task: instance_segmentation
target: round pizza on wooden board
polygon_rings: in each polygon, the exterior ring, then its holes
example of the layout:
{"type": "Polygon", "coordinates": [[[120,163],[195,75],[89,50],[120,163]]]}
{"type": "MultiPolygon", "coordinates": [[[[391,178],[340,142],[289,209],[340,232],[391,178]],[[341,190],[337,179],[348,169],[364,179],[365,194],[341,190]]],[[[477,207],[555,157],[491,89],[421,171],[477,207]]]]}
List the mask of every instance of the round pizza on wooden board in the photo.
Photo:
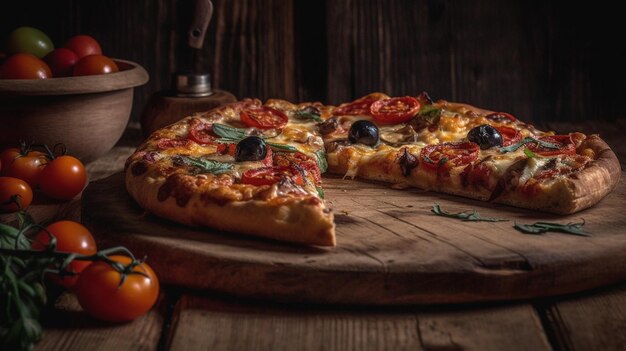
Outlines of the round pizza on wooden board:
{"type": "Polygon", "coordinates": [[[571,214],[595,205],[617,185],[621,172],[617,156],[599,136],[576,132],[560,135],[539,130],[507,113],[490,111],[463,104],[431,100],[426,92],[414,97],[390,97],[381,93],[375,93],[335,107],[316,102],[295,104],[282,100],[261,101],[248,99],[191,116],[153,133],[127,161],[125,181],[127,190],[142,208],[161,217],[192,226],[207,227],[309,245],[332,246],[336,244],[335,222],[332,211],[325,202],[321,174],[328,172],[348,178],[358,178],[389,183],[398,188],[413,187],[557,214],[571,214]]]}

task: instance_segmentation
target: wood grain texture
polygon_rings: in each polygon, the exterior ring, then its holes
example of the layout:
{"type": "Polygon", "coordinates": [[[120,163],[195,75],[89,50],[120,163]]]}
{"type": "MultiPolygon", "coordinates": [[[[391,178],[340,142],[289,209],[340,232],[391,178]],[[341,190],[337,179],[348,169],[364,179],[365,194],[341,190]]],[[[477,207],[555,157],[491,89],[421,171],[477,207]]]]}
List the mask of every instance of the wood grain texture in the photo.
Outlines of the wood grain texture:
{"type": "Polygon", "coordinates": [[[626,279],[625,236],[626,222],[619,212],[626,197],[626,181],[622,180],[616,190],[593,208],[572,216],[560,217],[456,197],[408,189],[396,190],[374,183],[327,178],[325,182],[326,196],[335,213],[338,246],[333,249],[297,246],[209,230],[195,230],[144,214],[124,191],[122,174],[91,183],[84,194],[82,204],[83,221],[103,245],[123,244],[139,255],[158,256],[160,260],[152,262],[162,282],[194,288],[217,290],[239,295],[279,300],[359,304],[445,303],[450,302],[517,299],[560,294],[583,290],[626,279]],[[589,238],[555,234],[539,236],[523,235],[512,228],[512,222],[558,221],[564,223],[580,220],[581,215],[587,221],[586,228],[595,235],[589,238]],[[435,216],[429,211],[435,201],[446,210],[456,212],[475,208],[485,216],[509,218],[511,222],[488,223],[480,222],[469,223],[435,216]]]}
{"type": "Polygon", "coordinates": [[[41,341],[37,346],[36,350],[118,350],[122,351],[141,350],[156,350],[164,323],[163,312],[165,297],[161,295],[155,307],[145,315],[129,323],[118,324],[99,321],[87,315],[81,308],[74,294],[63,293],[55,305],[55,309],[49,311],[43,318],[44,333],[41,341]]]}
{"type": "Polygon", "coordinates": [[[466,102],[515,114],[527,121],[613,119],[624,116],[621,99],[625,94],[626,67],[622,64],[626,58],[626,43],[614,38],[621,30],[620,12],[608,6],[589,6],[583,3],[564,7],[555,2],[479,0],[465,1],[421,0],[335,0],[331,1],[257,0],[214,0],[215,12],[202,50],[187,47],[187,33],[194,7],[194,1],[156,0],[127,1],[123,0],[96,1],[62,0],[51,2],[26,0],[15,3],[15,10],[0,12],[0,34],[6,34],[22,24],[42,28],[59,47],[72,35],[80,33],[91,34],[101,42],[105,54],[142,63],[154,79],[139,90],[134,105],[134,120],[138,120],[143,106],[153,93],[170,88],[171,74],[177,70],[209,71],[213,76],[213,86],[227,90],[239,97],[284,98],[295,100],[320,100],[331,103],[352,99],[377,89],[392,94],[415,94],[427,89],[434,97],[466,102]]]}
{"type": "Polygon", "coordinates": [[[556,301],[548,306],[545,312],[554,339],[559,349],[570,350],[623,350],[626,343],[626,284],[603,291],[597,291],[592,294],[584,294],[556,301]]]}
{"type": "Polygon", "coordinates": [[[441,308],[435,312],[413,308],[393,309],[331,309],[327,307],[308,307],[288,305],[270,305],[213,298],[184,295],[180,301],[176,313],[177,319],[169,342],[170,350],[252,350],[460,350],[550,350],[537,317],[531,307],[519,305],[478,309],[441,308]]]}

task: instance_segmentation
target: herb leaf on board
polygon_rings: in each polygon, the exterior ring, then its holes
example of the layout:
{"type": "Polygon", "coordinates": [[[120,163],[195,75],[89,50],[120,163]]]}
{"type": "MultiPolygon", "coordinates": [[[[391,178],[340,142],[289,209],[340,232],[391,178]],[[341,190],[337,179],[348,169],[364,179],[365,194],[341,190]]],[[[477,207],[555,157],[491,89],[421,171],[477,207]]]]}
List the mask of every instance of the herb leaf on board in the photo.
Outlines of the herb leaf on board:
{"type": "Polygon", "coordinates": [[[488,217],[481,217],[479,213],[475,210],[456,213],[450,213],[445,211],[440,208],[439,204],[435,203],[431,211],[435,214],[439,216],[459,219],[465,221],[480,221],[493,222],[510,221],[507,219],[488,217]]]}

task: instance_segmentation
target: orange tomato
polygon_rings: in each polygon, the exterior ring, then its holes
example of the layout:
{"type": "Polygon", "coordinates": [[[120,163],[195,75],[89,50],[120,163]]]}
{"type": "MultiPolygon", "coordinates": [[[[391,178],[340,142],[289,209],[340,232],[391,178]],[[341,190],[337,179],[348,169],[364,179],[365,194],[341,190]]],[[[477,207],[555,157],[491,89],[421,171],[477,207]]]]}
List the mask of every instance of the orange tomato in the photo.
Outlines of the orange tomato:
{"type": "Polygon", "coordinates": [[[102,55],[91,55],[81,58],[75,65],[73,71],[73,76],[78,76],[95,75],[112,73],[120,71],[117,65],[114,61],[107,57],[102,55]]]}
{"type": "Polygon", "coordinates": [[[20,179],[9,177],[0,177],[0,211],[9,212],[15,212],[26,208],[31,204],[33,197],[32,189],[30,187],[27,183],[20,179]]]}
{"type": "Polygon", "coordinates": [[[37,57],[31,54],[19,53],[11,56],[4,61],[0,67],[0,79],[44,79],[51,78],[52,74],[50,69],[46,63],[37,57]]]}
{"type": "MultiPolygon", "coordinates": [[[[130,321],[143,315],[150,310],[157,300],[159,292],[159,283],[156,275],[148,264],[142,263],[132,269],[132,273],[128,274],[121,285],[122,274],[106,262],[96,261],[87,267],[79,276],[75,289],[79,303],[86,312],[97,319],[114,322],[130,321]]],[[[128,256],[110,256],[113,261],[127,265],[132,261],[128,256]]]]}
{"type": "Polygon", "coordinates": [[[40,178],[39,185],[43,193],[48,197],[59,200],[69,200],[73,198],[81,192],[85,186],[87,179],[86,171],[81,161],[71,156],[65,155],[56,158],[48,163],[41,173],[40,178]]]}
{"type": "Polygon", "coordinates": [[[18,148],[11,148],[3,151],[0,155],[0,159],[3,165],[2,175],[21,179],[28,183],[32,189],[38,186],[40,175],[47,161],[47,160],[44,154],[38,151],[30,151],[25,154],[18,148]]]}
{"type": "MultiPolygon", "coordinates": [[[[35,237],[32,246],[33,250],[43,250],[47,248],[51,240],[51,234],[56,240],[56,251],[86,255],[94,255],[97,251],[96,242],[88,229],[78,222],[63,220],[48,225],[45,230],[40,231],[35,237]]],[[[63,277],[52,274],[48,276],[51,280],[59,285],[69,289],[74,287],[79,275],[68,275],[63,277]]],[[[75,273],[80,273],[92,262],[88,261],[73,260],[65,269],[70,272],[75,273]]]]}

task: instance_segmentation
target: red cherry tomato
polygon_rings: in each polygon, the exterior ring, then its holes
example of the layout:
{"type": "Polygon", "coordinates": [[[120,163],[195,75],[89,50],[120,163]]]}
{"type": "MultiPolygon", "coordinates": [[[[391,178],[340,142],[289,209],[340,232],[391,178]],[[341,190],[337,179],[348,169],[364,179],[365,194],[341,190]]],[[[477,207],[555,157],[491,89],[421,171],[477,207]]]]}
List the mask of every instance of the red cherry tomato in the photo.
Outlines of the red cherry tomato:
{"type": "Polygon", "coordinates": [[[44,61],[47,63],[51,70],[54,77],[63,77],[72,76],[74,66],[78,60],[78,56],[72,51],[66,48],[57,48],[44,57],[44,61]]]}
{"type": "Polygon", "coordinates": [[[374,120],[380,124],[396,124],[408,121],[416,115],[421,106],[418,100],[412,97],[407,96],[405,97],[399,97],[381,100],[375,102],[370,106],[372,117],[373,115],[374,120]]]}
{"type": "Polygon", "coordinates": [[[179,139],[163,138],[156,141],[156,147],[161,150],[164,150],[174,148],[183,147],[187,147],[192,144],[192,141],[191,141],[187,139],[179,139]]]}
{"type": "Polygon", "coordinates": [[[0,177],[0,211],[7,212],[15,212],[26,208],[31,204],[33,197],[32,189],[27,183],[19,179],[11,177],[0,177]]]}
{"type": "Polygon", "coordinates": [[[550,136],[539,137],[538,140],[553,144],[556,148],[547,147],[543,145],[535,143],[529,143],[526,145],[528,149],[537,154],[544,156],[561,155],[561,154],[572,155],[576,153],[576,146],[570,135],[556,135],[550,136]]]}
{"type": "Polygon", "coordinates": [[[354,101],[350,103],[343,104],[333,110],[333,115],[337,116],[344,115],[370,115],[371,113],[370,107],[376,100],[370,97],[366,97],[354,101]]]}
{"type": "MultiPolygon", "coordinates": [[[[86,255],[94,255],[97,251],[97,247],[94,239],[90,231],[81,224],[73,221],[64,220],[52,223],[46,227],[47,231],[43,230],[38,233],[32,243],[33,250],[45,250],[50,243],[51,239],[50,235],[53,235],[56,240],[56,251],[60,252],[75,253],[86,255]]],[[[68,275],[64,276],[54,275],[49,275],[50,280],[68,289],[74,288],[79,275],[68,275]]],[[[73,260],[66,268],[67,272],[80,273],[92,262],[89,261],[73,260]]]]}
{"type": "Polygon", "coordinates": [[[90,55],[82,58],[74,65],[73,72],[73,76],[78,76],[95,75],[113,73],[120,71],[117,65],[114,61],[107,57],[102,55],[90,55]]]}
{"type": "Polygon", "coordinates": [[[304,180],[300,172],[295,167],[292,166],[288,167],[265,167],[247,170],[242,175],[241,183],[259,186],[264,185],[271,185],[277,183],[282,177],[288,177],[292,179],[296,185],[304,185],[304,180]]]}
{"type": "Polygon", "coordinates": [[[74,52],[78,57],[80,59],[86,56],[93,55],[102,55],[101,45],[92,37],[87,35],[76,35],[68,40],[64,47],[74,52]]]}
{"type": "Polygon", "coordinates": [[[20,53],[11,56],[3,62],[2,66],[0,66],[0,79],[44,79],[51,78],[52,76],[51,70],[45,62],[31,54],[20,53]]]}
{"type": "Polygon", "coordinates": [[[28,183],[31,188],[38,187],[40,175],[47,162],[44,154],[38,151],[30,151],[25,154],[19,148],[11,148],[3,151],[0,155],[0,159],[4,167],[2,174],[11,177],[17,178],[23,180],[28,183]]]}
{"type": "MultiPolygon", "coordinates": [[[[156,275],[147,263],[142,263],[134,267],[122,283],[122,274],[106,262],[96,261],[89,265],[79,276],[75,289],[78,300],[82,308],[90,315],[98,319],[113,322],[123,322],[133,320],[147,313],[157,300],[159,293],[159,283],[156,275]]],[[[120,256],[109,256],[111,260],[128,266],[131,261],[130,257],[120,256]]]]}
{"type": "Polygon", "coordinates": [[[518,121],[518,119],[510,114],[503,112],[495,112],[485,116],[486,119],[499,123],[513,123],[517,121],[518,121]]]}
{"type": "Polygon", "coordinates": [[[498,127],[493,127],[495,128],[499,131],[501,135],[503,140],[503,145],[501,146],[508,146],[517,143],[522,140],[522,136],[520,132],[516,129],[502,126],[496,126],[498,127]]]}
{"type": "Polygon", "coordinates": [[[440,174],[451,167],[464,166],[477,160],[480,149],[478,145],[472,142],[463,142],[459,143],[445,143],[434,145],[430,145],[423,148],[420,154],[420,163],[426,170],[438,172],[440,174]]]}
{"type": "MultiPolygon", "coordinates": [[[[227,154],[234,157],[236,152],[236,148],[237,144],[235,143],[219,143],[217,146],[217,153],[224,155],[227,154]]],[[[268,147],[268,151],[270,150],[268,147]]]]}
{"type": "Polygon", "coordinates": [[[249,127],[253,127],[261,129],[274,129],[272,128],[281,129],[288,123],[288,117],[282,112],[270,107],[262,106],[260,107],[251,107],[243,109],[240,113],[240,120],[249,127]]]}
{"type": "Polygon", "coordinates": [[[81,161],[71,156],[64,155],[56,158],[48,163],[41,173],[40,180],[40,188],[45,195],[51,198],[59,200],[70,200],[81,192],[85,185],[87,180],[85,168],[81,161]]]}
{"type": "Polygon", "coordinates": [[[210,144],[214,143],[218,136],[213,133],[213,128],[211,123],[207,123],[195,118],[190,120],[188,138],[200,144],[210,144]]]}

